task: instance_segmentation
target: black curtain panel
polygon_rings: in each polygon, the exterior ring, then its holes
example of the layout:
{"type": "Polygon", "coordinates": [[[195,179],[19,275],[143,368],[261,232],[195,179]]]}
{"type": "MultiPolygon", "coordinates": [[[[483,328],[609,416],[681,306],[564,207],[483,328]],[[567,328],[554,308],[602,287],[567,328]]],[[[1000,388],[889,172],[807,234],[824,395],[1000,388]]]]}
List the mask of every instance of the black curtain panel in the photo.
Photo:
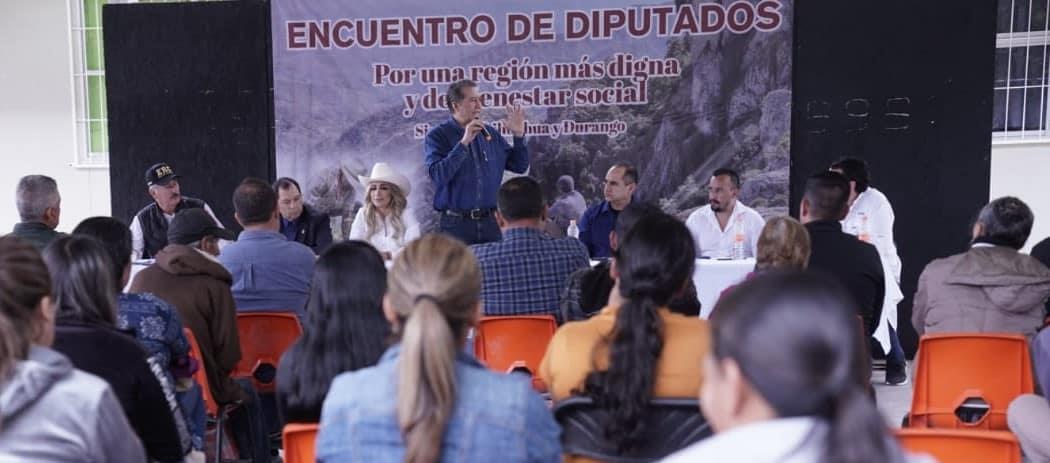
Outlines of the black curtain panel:
{"type": "Polygon", "coordinates": [[[206,200],[226,227],[240,230],[233,217],[232,193],[238,182],[249,175],[273,181],[274,175],[272,72],[269,5],[262,1],[106,5],[103,9],[105,37],[104,44],[109,122],[112,215],[129,223],[135,212],[150,202],[143,172],[155,162],[169,162],[180,176],[183,194],[206,200]]]}
{"type": "Polygon", "coordinates": [[[866,159],[872,169],[872,185],[886,194],[896,211],[895,238],[903,264],[902,289],[906,299],[899,306],[899,331],[907,352],[913,353],[918,343],[910,321],[911,305],[919,274],[930,260],[963,251],[968,244],[971,220],[979,208],[988,201],[989,187],[996,7],[996,1],[915,0],[807,0],[796,3],[791,148],[791,213],[797,215],[805,178],[845,155],[866,159]]]}

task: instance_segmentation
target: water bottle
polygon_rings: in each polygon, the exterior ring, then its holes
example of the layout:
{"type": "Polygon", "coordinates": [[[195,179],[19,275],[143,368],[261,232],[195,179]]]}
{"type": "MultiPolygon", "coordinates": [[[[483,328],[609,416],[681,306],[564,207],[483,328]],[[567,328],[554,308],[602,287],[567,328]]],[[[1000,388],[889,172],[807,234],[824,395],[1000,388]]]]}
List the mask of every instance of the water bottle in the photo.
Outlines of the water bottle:
{"type": "Polygon", "coordinates": [[[745,236],[743,228],[742,216],[738,215],[735,221],[734,226],[735,231],[732,249],[732,260],[741,260],[746,258],[745,253],[745,236]]]}
{"type": "Polygon", "coordinates": [[[576,220],[571,220],[567,228],[567,236],[578,239],[579,237],[579,229],[576,223],[576,220]]]}
{"type": "Polygon", "coordinates": [[[866,242],[871,242],[871,237],[868,228],[868,219],[867,215],[863,213],[859,215],[861,220],[860,229],[857,236],[859,240],[866,242]]]}

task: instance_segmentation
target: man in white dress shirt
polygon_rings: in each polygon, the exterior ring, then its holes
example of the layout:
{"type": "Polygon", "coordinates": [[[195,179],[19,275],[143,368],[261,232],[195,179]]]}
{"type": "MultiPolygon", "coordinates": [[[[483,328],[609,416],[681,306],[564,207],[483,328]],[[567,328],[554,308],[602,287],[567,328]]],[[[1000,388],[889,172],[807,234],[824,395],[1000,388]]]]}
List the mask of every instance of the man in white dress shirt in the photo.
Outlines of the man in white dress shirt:
{"type": "Polygon", "coordinates": [[[899,285],[901,272],[901,261],[898,255],[893,236],[894,213],[891,205],[885,195],[870,185],[870,175],[867,163],[860,159],[846,157],[832,164],[830,170],[843,174],[850,182],[849,213],[842,223],[844,232],[856,235],[861,240],[871,243],[877,248],[884,270],[886,286],[882,317],[876,330],[874,336],[887,355],[886,374],[886,383],[892,385],[907,385],[906,362],[895,328],[897,321],[897,305],[904,298],[899,285]]]}
{"type": "Polygon", "coordinates": [[[733,258],[733,246],[738,237],[743,240],[743,254],[747,259],[757,255],[757,241],[765,222],[757,212],[738,201],[741,182],[739,173],[727,168],[721,168],[714,171],[709,181],[708,189],[709,203],[693,212],[686,220],[686,225],[691,232],[696,243],[698,255],[709,258],[733,258]]]}

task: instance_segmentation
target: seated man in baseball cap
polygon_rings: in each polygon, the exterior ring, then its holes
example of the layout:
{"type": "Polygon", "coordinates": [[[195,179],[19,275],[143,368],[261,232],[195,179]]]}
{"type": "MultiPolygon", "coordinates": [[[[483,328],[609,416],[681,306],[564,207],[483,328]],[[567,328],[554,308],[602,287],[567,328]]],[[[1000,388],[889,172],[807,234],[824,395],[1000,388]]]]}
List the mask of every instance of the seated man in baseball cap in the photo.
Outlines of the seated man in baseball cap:
{"type": "Polygon", "coordinates": [[[151,166],[145,173],[145,179],[153,202],[141,209],[134,217],[131,223],[133,259],[145,259],[154,258],[158,252],[168,244],[167,232],[169,225],[176,213],[182,210],[194,208],[202,208],[218,227],[223,228],[222,224],[216,217],[210,206],[201,200],[181,195],[179,181],[180,175],[176,174],[172,167],[166,163],[158,163],[151,166]]]}
{"type": "Polygon", "coordinates": [[[269,447],[258,397],[249,382],[236,381],[229,376],[242,356],[236,322],[236,308],[231,290],[232,276],[216,258],[220,254],[218,240],[234,240],[237,234],[214,224],[213,217],[200,207],[182,210],[175,214],[167,228],[166,239],[168,244],[155,254],[155,263],[136,274],[130,289],[133,293],[149,292],[175,306],[183,325],[192,331],[201,351],[202,363],[207,375],[211,394],[219,404],[242,403],[230,414],[236,441],[242,456],[250,455],[257,461],[269,461],[269,447]]]}

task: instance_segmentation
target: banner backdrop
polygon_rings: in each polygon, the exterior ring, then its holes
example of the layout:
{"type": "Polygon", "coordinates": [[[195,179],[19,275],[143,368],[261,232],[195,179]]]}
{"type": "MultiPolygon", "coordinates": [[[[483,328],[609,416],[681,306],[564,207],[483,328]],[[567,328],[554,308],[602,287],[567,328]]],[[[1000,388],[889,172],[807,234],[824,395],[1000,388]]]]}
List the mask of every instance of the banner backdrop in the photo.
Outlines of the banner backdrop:
{"type": "MultiPolygon", "coordinates": [[[[786,214],[788,194],[793,10],[791,0],[748,0],[716,2],[662,2],[642,0],[532,0],[435,2],[431,0],[284,0],[272,2],[277,174],[300,180],[306,202],[343,219],[342,235],[365,196],[357,176],[367,174],[375,162],[385,161],[410,178],[413,186],[409,200],[427,231],[437,222],[432,205],[433,188],[423,166],[423,139],[429,127],[450,117],[443,95],[451,82],[468,77],[478,83],[486,109],[482,118],[497,126],[509,141],[510,133],[501,123],[508,103],[526,107],[530,174],[542,183],[550,202],[568,199],[556,186],[559,177],[568,176],[589,204],[601,200],[604,172],[615,162],[631,162],[640,170],[639,199],[657,202],[668,212],[682,217],[707,202],[706,185],[712,171],[725,165],[737,169],[745,181],[739,198],[765,215],[786,214]]],[[[557,217],[563,228],[569,217],[557,217]]]]}

